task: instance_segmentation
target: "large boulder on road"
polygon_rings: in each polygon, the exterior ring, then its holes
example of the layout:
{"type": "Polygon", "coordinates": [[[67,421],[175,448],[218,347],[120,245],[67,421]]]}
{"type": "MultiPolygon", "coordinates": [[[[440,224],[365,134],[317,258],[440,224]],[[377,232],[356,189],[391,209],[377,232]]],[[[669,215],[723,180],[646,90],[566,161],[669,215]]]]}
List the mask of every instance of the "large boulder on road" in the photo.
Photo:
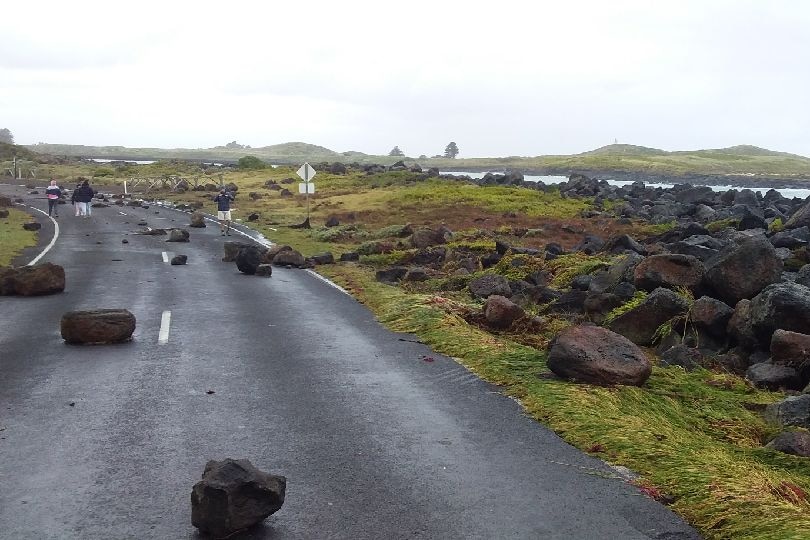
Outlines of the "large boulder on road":
{"type": "Polygon", "coordinates": [[[290,266],[300,268],[305,266],[306,260],[304,256],[299,252],[291,249],[281,251],[274,256],[272,260],[274,265],[279,266],[290,266]]]}
{"type": "Polygon", "coordinates": [[[239,249],[239,250],[235,258],[235,262],[240,272],[250,275],[254,275],[259,265],[262,264],[263,258],[263,250],[253,245],[248,245],[239,249]]]}
{"type": "Polygon", "coordinates": [[[626,338],[605,328],[591,325],[572,326],[563,331],[549,344],[547,366],[558,376],[582,382],[603,385],[623,384],[641,386],[651,375],[651,363],[639,347],[626,338]]]}
{"type": "Polygon", "coordinates": [[[65,287],[65,273],[63,267],[52,263],[45,263],[40,265],[20,267],[14,270],[14,274],[11,278],[11,287],[15,294],[25,296],[35,296],[52,294],[62,292],[65,287]]]}
{"type": "Polygon", "coordinates": [[[222,259],[223,262],[234,262],[238,253],[240,249],[252,245],[246,243],[240,242],[236,242],[226,241],[223,245],[224,251],[224,255],[222,259]]]}
{"type": "Polygon", "coordinates": [[[216,538],[223,538],[259,523],[281,508],[285,500],[286,477],[267,473],[256,468],[247,460],[226,459],[222,461],[209,461],[206,465],[201,481],[195,484],[191,494],[192,524],[202,532],[216,538]]]}
{"type": "Polygon", "coordinates": [[[189,233],[186,229],[174,228],[169,230],[167,242],[189,242],[189,233]]]}
{"type": "Polygon", "coordinates": [[[193,212],[190,217],[190,222],[189,226],[193,228],[205,228],[206,226],[205,220],[203,214],[199,212],[193,212]]]}
{"type": "Polygon", "coordinates": [[[136,327],[136,319],[132,313],[124,309],[102,309],[100,310],[78,311],[67,312],[63,315],[60,326],[62,338],[68,343],[77,344],[113,343],[126,341],[130,339],[136,327]]]}

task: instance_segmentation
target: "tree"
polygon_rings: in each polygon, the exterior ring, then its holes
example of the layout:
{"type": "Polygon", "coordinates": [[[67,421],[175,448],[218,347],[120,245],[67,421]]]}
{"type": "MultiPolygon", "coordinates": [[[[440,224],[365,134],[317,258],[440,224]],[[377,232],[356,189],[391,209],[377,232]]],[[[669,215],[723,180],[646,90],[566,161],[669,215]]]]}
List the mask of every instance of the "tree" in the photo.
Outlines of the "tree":
{"type": "Polygon", "coordinates": [[[397,146],[396,146],[389,152],[389,156],[404,156],[404,152],[397,146]]]}
{"type": "Polygon", "coordinates": [[[13,136],[11,132],[8,128],[2,128],[0,131],[0,142],[11,144],[14,144],[14,140],[13,136]]]}
{"type": "Polygon", "coordinates": [[[457,144],[454,142],[450,142],[446,147],[444,153],[444,157],[448,158],[453,159],[459,154],[459,150],[457,144]]]}
{"type": "Polygon", "coordinates": [[[249,155],[243,157],[239,159],[237,163],[239,169],[265,169],[268,165],[256,156],[249,155]]]}

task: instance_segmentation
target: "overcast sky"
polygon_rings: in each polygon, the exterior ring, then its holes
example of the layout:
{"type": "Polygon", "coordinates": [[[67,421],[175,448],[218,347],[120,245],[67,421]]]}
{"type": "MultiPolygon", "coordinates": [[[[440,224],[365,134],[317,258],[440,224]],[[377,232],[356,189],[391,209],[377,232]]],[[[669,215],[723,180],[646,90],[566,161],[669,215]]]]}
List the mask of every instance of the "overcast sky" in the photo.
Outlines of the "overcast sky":
{"type": "Polygon", "coordinates": [[[409,156],[441,154],[449,141],[456,141],[463,157],[578,153],[615,141],[675,150],[751,144],[810,156],[810,3],[802,0],[540,1],[361,1],[357,0],[229,2],[132,2],[52,1],[25,0],[3,3],[0,39],[0,128],[8,127],[21,145],[39,142],[123,146],[204,148],[236,141],[256,147],[300,140],[335,150],[387,154],[396,144],[409,156]]]}

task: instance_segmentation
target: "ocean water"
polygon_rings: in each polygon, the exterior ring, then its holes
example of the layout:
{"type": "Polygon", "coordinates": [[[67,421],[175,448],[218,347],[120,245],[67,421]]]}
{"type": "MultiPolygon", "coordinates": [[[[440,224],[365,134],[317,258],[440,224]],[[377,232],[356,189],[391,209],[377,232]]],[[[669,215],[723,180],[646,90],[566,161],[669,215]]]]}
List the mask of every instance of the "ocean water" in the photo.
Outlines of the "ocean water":
{"type": "MultiPolygon", "coordinates": [[[[803,199],[810,197],[810,188],[775,188],[776,191],[780,193],[785,197],[789,199],[796,197],[803,199]]],[[[525,181],[541,181],[547,184],[556,184],[566,182],[569,177],[563,176],[524,175],[525,181]]],[[[468,176],[475,179],[481,179],[487,172],[441,171],[441,174],[457,176],[468,176]]],[[[736,189],[741,190],[746,187],[731,185],[723,185],[725,186],[711,185],[710,188],[714,191],[721,192],[736,189]]],[[[652,188],[671,188],[675,184],[661,183],[645,183],[645,185],[652,188]]],[[[632,181],[614,180],[608,180],[608,184],[620,187],[632,184],[632,181]]],[[[747,188],[747,189],[764,194],[771,188],[767,187],[747,188]]]]}

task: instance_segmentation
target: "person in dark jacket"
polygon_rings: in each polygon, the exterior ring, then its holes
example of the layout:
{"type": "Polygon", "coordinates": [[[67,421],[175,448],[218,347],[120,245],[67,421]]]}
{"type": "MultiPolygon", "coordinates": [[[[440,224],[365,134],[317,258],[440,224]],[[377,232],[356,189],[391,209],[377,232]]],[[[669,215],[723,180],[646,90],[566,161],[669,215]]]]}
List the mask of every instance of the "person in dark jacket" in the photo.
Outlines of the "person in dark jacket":
{"type": "Polygon", "coordinates": [[[57,184],[56,180],[52,179],[49,186],[47,187],[45,191],[48,202],[48,213],[49,217],[53,214],[54,217],[58,218],[58,202],[61,197],[62,193],[60,188],[57,184]]]}
{"type": "Polygon", "coordinates": [[[77,207],[78,216],[89,217],[90,215],[90,204],[95,193],[93,189],[89,185],[88,181],[86,180],[73,192],[73,199],[77,207]]]}
{"type": "Polygon", "coordinates": [[[230,235],[230,229],[231,215],[230,204],[234,197],[224,188],[222,188],[217,196],[214,197],[214,201],[217,202],[218,218],[220,225],[221,235],[230,235]]]}

